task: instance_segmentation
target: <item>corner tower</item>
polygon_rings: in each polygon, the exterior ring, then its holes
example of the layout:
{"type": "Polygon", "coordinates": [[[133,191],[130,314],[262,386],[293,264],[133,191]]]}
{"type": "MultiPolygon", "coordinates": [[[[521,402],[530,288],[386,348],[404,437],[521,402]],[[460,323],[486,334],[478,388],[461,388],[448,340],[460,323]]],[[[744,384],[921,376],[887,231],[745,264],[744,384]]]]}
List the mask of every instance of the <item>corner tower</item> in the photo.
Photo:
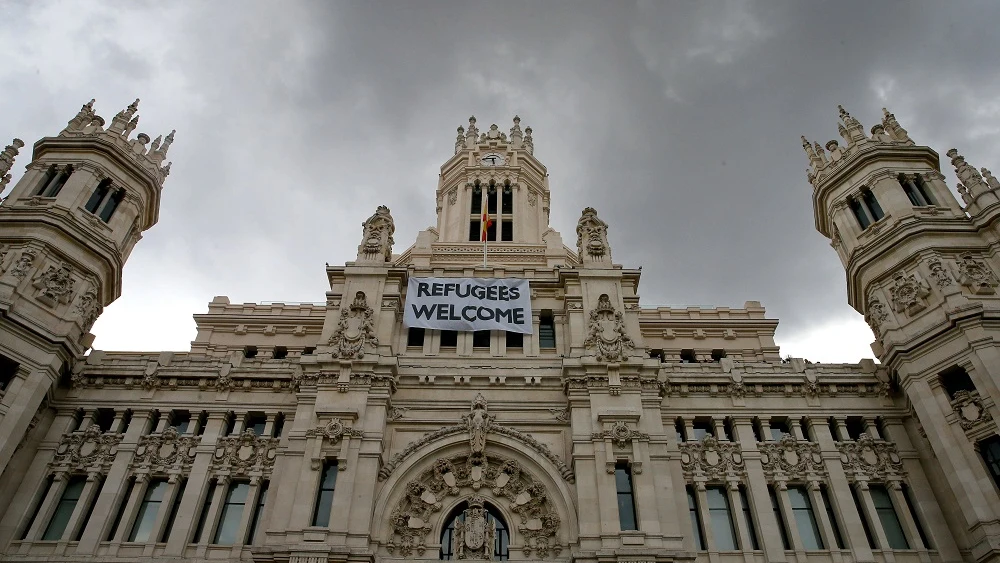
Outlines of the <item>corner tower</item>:
{"type": "Polygon", "coordinates": [[[957,187],[966,205],[954,198],[939,170],[939,155],[929,147],[917,145],[889,111],[883,109],[883,119],[866,134],[859,121],[841,107],[838,128],[845,145],[830,140],[824,147],[801,138],[810,163],[807,175],[812,187],[816,229],[830,240],[845,267],[849,303],[867,319],[876,339],[871,348],[894,377],[916,417],[914,440],[925,446],[923,463],[939,465],[938,473],[955,477],[942,480],[939,494],[951,495],[962,513],[951,523],[955,537],[969,537],[977,561],[1000,561],[1000,470],[1000,406],[1000,298],[996,290],[1000,268],[1000,241],[997,236],[997,219],[1000,215],[1000,183],[985,169],[977,172],[954,148],[947,153],[962,183],[957,187]]]}
{"type": "MultiPolygon", "coordinates": [[[[0,335],[0,353],[3,365],[0,375],[0,428],[0,473],[48,393],[90,346],[94,337],[88,332],[102,311],[121,294],[122,268],[142,232],[157,223],[162,185],[169,172],[170,164],[163,164],[173,139],[173,132],[152,142],[146,134],[130,137],[138,124],[138,99],[114,116],[109,125],[95,113],[91,99],[58,135],[37,140],[25,173],[0,205],[0,335]]],[[[6,173],[23,143],[16,139],[0,156],[0,188],[10,180],[6,173]]]]}

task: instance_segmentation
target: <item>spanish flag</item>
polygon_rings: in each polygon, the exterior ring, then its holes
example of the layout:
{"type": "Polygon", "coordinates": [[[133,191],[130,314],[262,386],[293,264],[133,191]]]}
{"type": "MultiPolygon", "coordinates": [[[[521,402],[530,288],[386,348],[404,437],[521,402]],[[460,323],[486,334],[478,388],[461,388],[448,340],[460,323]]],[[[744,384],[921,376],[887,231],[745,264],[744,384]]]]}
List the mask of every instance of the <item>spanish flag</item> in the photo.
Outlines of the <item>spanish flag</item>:
{"type": "Polygon", "coordinates": [[[482,193],[481,226],[481,241],[486,243],[488,239],[488,229],[493,223],[489,216],[488,209],[488,192],[486,188],[483,188],[482,193]]]}

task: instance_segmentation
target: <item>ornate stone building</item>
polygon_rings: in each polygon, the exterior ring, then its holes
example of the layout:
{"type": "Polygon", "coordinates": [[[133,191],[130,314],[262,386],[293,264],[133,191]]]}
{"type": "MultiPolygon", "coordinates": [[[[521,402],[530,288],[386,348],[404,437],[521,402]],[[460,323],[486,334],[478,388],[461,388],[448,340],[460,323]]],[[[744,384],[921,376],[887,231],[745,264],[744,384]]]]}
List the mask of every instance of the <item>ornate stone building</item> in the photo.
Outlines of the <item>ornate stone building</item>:
{"type": "MultiPolygon", "coordinates": [[[[531,128],[461,127],[437,188],[437,226],[417,234],[414,244],[395,253],[391,210],[382,206],[364,222],[356,261],[325,268],[330,288],[321,304],[236,304],[217,296],[196,319],[198,332],[188,353],[90,351],[92,323],[121,292],[121,269],[142,233],[156,222],[172,137],[135,136],[137,103],[116,114],[108,126],[88,103],[59,135],[36,142],[26,172],[0,207],[0,561],[235,561],[316,563],[455,559],[608,562],[1000,562],[1000,350],[1000,299],[996,292],[1000,267],[1000,185],[988,170],[977,171],[952,150],[964,204],[955,200],[940,171],[937,152],[915,144],[890,113],[867,134],[857,120],[841,109],[842,143],[803,144],[809,159],[816,225],[845,263],[850,302],[870,323],[880,363],[820,364],[780,356],[773,337],[777,323],[753,300],[741,308],[641,307],[638,268],[614,264],[608,233],[617,220],[584,208],[570,246],[549,225],[550,193],[546,169],[535,156],[531,128]],[[533,334],[404,329],[402,315],[408,278],[429,277],[527,278],[530,282],[533,334]],[[484,190],[489,196],[490,266],[482,267],[480,211],[484,190]]],[[[0,156],[1,183],[23,144],[16,139],[0,156]]]]}

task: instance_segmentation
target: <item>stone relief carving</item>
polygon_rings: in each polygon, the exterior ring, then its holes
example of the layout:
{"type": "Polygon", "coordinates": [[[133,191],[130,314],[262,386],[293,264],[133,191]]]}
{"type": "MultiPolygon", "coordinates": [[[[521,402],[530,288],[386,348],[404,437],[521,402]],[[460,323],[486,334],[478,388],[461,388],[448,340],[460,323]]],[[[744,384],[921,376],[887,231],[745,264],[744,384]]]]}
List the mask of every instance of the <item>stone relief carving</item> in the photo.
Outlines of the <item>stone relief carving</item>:
{"type": "Polygon", "coordinates": [[[696,442],[688,442],[680,443],[682,469],[687,477],[702,476],[710,480],[718,480],[730,477],[741,477],[745,475],[745,466],[740,445],[733,442],[723,442],[712,436],[706,436],[703,440],[696,442]]]}
{"type": "Polygon", "coordinates": [[[394,229],[394,222],[387,206],[379,206],[375,214],[370,217],[363,223],[363,240],[359,250],[358,260],[373,260],[381,262],[387,262],[391,261],[394,229]]]}
{"type": "Polygon", "coordinates": [[[96,320],[103,311],[103,307],[98,298],[96,288],[90,287],[82,293],[81,293],[74,310],[76,314],[80,316],[83,330],[87,333],[91,328],[96,320]]]}
{"type": "Polygon", "coordinates": [[[182,435],[173,427],[169,427],[160,433],[140,437],[135,451],[135,455],[131,463],[132,468],[147,468],[151,471],[164,472],[170,469],[181,470],[188,469],[195,459],[195,450],[201,440],[201,436],[182,435]]]}
{"type": "Polygon", "coordinates": [[[495,416],[488,413],[488,405],[485,397],[481,394],[477,394],[472,403],[470,411],[463,419],[469,433],[469,442],[471,451],[475,454],[481,454],[485,448],[486,440],[486,434],[494,422],[495,416]]]}
{"type": "Polygon", "coordinates": [[[107,468],[115,459],[117,452],[117,448],[123,438],[122,434],[104,434],[96,424],[92,424],[84,431],[64,435],[56,449],[52,465],[59,466],[68,466],[70,470],[86,470],[92,468],[107,468]]]}
{"type": "Polygon", "coordinates": [[[473,495],[469,501],[469,507],[463,511],[463,518],[456,522],[452,542],[452,551],[455,559],[493,560],[496,531],[495,521],[488,520],[483,499],[477,495],[473,495]]]}
{"type": "Polygon", "coordinates": [[[988,410],[983,404],[981,397],[978,391],[968,391],[962,390],[956,392],[954,397],[951,401],[952,408],[959,419],[959,423],[963,430],[969,431],[975,427],[993,420],[992,414],[988,410]]]}
{"type": "Polygon", "coordinates": [[[218,471],[227,471],[231,475],[246,475],[253,471],[260,471],[267,473],[271,470],[274,464],[279,439],[270,437],[258,436],[250,429],[246,429],[240,435],[219,438],[212,459],[212,468],[218,471]]]}
{"type": "Polygon", "coordinates": [[[882,480],[903,474],[902,462],[895,445],[881,440],[876,440],[865,432],[855,441],[838,442],[837,447],[841,454],[841,460],[848,476],[855,479],[860,478],[864,480],[882,480]]]}
{"type": "Polygon", "coordinates": [[[396,421],[402,419],[405,415],[405,414],[409,409],[406,407],[400,407],[392,406],[387,412],[387,419],[391,421],[396,421]]]}
{"type": "Polygon", "coordinates": [[[796,440],[794,436],[786,435],[776,442],[762,442],[758,445],[765,474],[772,478],[782,480],[797,479],[806,479],[809,475],[824,474],[824,467],[819,444],[811,442],[796,440]]]}
{"type": "Polygon", "coordinates": [[[595,432],[591,435],[593,439],[610,439],[618,448],[624,448],[630,446],[633,440],[649,440],[649,435],[629,427],[627,423],[619,420],[615,422],[610,428],[600,432],[595,432]]]}
{"type": "Polygon", "coordinates": [[[557,421],[562,422],[569,422],[571,413],[571,409],[568,407],[561,409],[556,409],[550,408],[549,411],[557,421]]]}
{"type": "Polygon", "coordinates": [[[329,344],[334,348],[333,352],[334,356],[346,359],[362,359],[365,353],[363,348],[367,345],[374,347],[378,345],[378,340],[375,334],[374,323],[374,311],[368,304],[364,292],[358,291],[352,303],[341,310],[340,319],[336,330],[329,340],[329,344]]]}
{"type": "Polygon", "coordinates": [[[931,294],[928,285],[914,274],[907,274],[900,272],[895,275],[893,285],[889,290],[895,311],[912,316],[927,308],[924,298],[931,294]]]}
{"type": "Polygon", "coordinates": [[[12,275],[19,279],[23,279],[32,267],[37,254],[35,250],[28,248],[23,251],[18,258],[11,269],[12,275]]]}
{"type": "Polygon", "coordinates": [[[623,315],[613,307],[607,294],[603,294],[599,297],[597,306],[591,311],[588,326],[588,335],[584,343],[586,348],[595,350],[598,361],[607,362],[617,362],[627,360],[629,354],[634,348],[634,342],[626,333],[623,315]]]}
{"type": "Polygon", "coordinates": [[[36,298],[51,307],[61,304],[70,303],[74,281],[71,276],[71,269],[64,264],[58,267],[50,265],[42,274],[35,278],[32,284],[40,292],[36,298]]]}
{"type": "Polygon", "coordinates": [[[935,285],[939,288],[943,288],[954,283],[954,280],[944,265],[939,257],[934,256],[929,259],[928,263],[928,267],[930,271],[930,277],[935,281],[935,285]]]}
{"type": "Polygon", "coordinates": [[[959,276],[959,283],[966,287],[973,293],[978,295],[991,294],[995,293],[995,288],[998,284],[997,278],[990,268],[984,261],[977,259],[970,253],[963,253],[960,257],[958,262],[959,276]]]}
{"type": "Polygon", "coordinates": [[[868,299],[865,316],[864,317],[876,338],[882,337],[882,328],[889,315],[886,305],[875,295],[871,294],[868,299]]]}
{"type": "Polygon", "coordinates": [[[317,428],[307,430],[307,436],[321,436],[328,440],[331,445],[336,444],[344,437],[362,437],[364,432],[346,425],[340,418],[334,418],[325,425],[317,428]]]}
{"type": "Polygon", "coordinates": [[[579,257],[582,262],[586,256],[595,259],[602,259],[609,254],[609,247],[607,239],[607,224],[598,218],[595,208],[587,207],[583,211],[578,223],[576,230],[578,236],[577,243],[579,257]]]}
{"type": "MultiPolygon", "coordinates": [[[[426,550],[426,540],[433,527],[432,519],[447,498],[468,494],[471,508],[484,501],[479,491],[492,492],[491,502],[504,506],[520,520],[516,530],[524,537],[524,556],[547,557],[550,553],[558,555],[562,548],[554,540],[562,522],[552,506],[545,488],[515,461],[488,452],[478,453],[469,452],[437,460],[416,479],[406,484],[404,496],[393,510],[390,518],[392,534],[386,546],[391,555],[397,551],[404,557],[414,554],[422,556],[426,550]]],[[[465,559],[492,558],[492,543],[488,544],[490,552],[478,552],[479,538],[473,538],[472,543],[464,543],[465,559]]],[[[486,532],[480,528],[472,533],[486,532]]],[[[467,539],[463,530],[462,541],[467,539]]]]}

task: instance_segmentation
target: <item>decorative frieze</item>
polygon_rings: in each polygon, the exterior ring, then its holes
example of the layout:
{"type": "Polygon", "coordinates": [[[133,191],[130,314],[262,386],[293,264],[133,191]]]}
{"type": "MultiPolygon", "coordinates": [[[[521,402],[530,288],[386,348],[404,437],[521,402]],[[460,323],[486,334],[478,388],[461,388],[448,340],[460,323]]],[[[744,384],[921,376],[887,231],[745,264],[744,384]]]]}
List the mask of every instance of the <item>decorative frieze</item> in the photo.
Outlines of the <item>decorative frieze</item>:
{"type": "Polygon", "coordinates": [[[849,477],[855,480],[873,480],[880,481],[903,474],[902,462],[895,444],[880,440],[876,440],[865,432],[855,441],[838,442],[837,447],[840,452],[843,466],[849,477]]]}
{"type": "Polygon", "coordinates": [[[123,438],[122,434],[103,433],[97,425],[92,424],[84,431],[64,435],[56,449],[52,465],[72,471],[106,470],[115,459],[117,452],[117,448],[123,438]]]}
{"type": "Polygon", "coordinates": [[[679,444],[682,468],[686,477],[702,477],[709,480],[720,480],[745,476],[745,466],[740,445],[734,442],[723,442],[712,436],[706,436],[703,440],[696,442],[684,442],[679,444]]]}
{"type": "Polygon", "coordinates": [[[278,438],[259,436],[250,429],[246,429],[239,435],[219,438],[212,459],[212,468],[217,471],[225,472],[231,475],[248,475],[253,472],[269,473],[273,466],[277,454],[278,438]]]}
{"type": "Polygon", "coordinates": [[[824,474],[825,470],[819,444],[807,441],[799,440],[792,436],[786,434],[777,442],[758,442],[758,448],[761,453],[761,460],[765,474],[771,479],[784,481],[791,480],[806,480],[818,475],[824,474]]]}
{"type": "Polygon", "coordinates": [[[201,436],[182,435],[173,427],[169,427],[159,434],[140,436],[131,465],[133,469],[146,469],[151,472],[166,472],[172,470],[183,472],[189,469],[195,458],[195,450],[201,440],[201,436]]]}

